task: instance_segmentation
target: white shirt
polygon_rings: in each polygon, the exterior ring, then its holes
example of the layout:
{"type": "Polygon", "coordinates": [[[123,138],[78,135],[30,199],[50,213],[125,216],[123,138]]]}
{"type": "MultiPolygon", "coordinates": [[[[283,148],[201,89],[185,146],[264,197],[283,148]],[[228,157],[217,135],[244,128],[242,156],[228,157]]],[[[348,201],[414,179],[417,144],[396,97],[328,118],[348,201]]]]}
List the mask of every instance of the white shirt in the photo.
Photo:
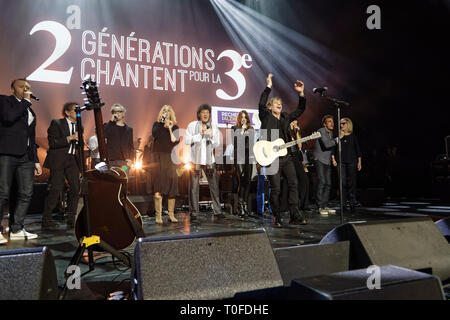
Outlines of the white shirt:
{"type": "Polygon", "coordinates": [[[196,159],[196,155],[193,147],[191,146],[189,161],[196,164],[205,165],[207,164],[207,141],[210,141],[212,145],[212,149],[211,147],[209,157],[211,159],[211,163],[215,163],[213,149],[220,145],[220,132],[216,124],[211,124],[212,132],[213,137],[202,136],[201,133],[196,133],[197,124],[201,126],[200,121],[193,121],[188,125],[184,139],[184,144],[188,145],[200,143],[201,144],[200,148],[201,152],[199,163],[197,163],[196,159]]]}
{"type": "MultiPolygon", "coordinates": [[[[34,117],[29,107],[27,108],[28,114],[28,125],[29,127],[34,120],[34,117]]],[[[28,101],[30,103],[32,102],[28,99],[24,98],[24,100],[28,101]]],[[[22,101],[15,96],[16,99],[20,102],[22,101]]],[[[29,147],[29,140],[28,138],[27,144],[29,147]]]]}
{"type": "MultiPolygon", "coordinates": [[[[73,135],[76,130],[76,123],[70,121],[67,117],[65,118],[68,124],[69,128],[70,135],[73,135]],[[72,123],[74,124],[74,130],[72,130],[72,123]]],[[[72,150],[74,146],[74,144],[70,143],[70,147],[68,153],[71,154],[75,154],[75,150],[72,150]]]]}
{"type": "Polygon", "coordinates": [[[97,149],[98,149],[98,141],[97,137],[96,135],[89,137],[88,146],[89,147],[91,154],[91,158],[94,159],[98,159],[100,158],[99,151],[97,150],[97,152],[93,152],[93,150],[97,149]]]}

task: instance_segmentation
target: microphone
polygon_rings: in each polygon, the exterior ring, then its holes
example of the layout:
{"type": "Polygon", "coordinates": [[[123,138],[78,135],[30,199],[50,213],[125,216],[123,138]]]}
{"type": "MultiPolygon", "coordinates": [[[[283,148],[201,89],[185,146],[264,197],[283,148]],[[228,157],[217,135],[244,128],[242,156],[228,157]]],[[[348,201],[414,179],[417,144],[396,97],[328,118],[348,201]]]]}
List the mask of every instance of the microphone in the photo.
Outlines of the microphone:
{"type": "Polygon", "coordinates": [[[114,118],[114,122],[118,121],[117,116],[115,115],[112,117],[114,118]]]}
{"type": "Polygon", "coordinates": [[[31,93],[30,98],[35,100],[38,101],[39,101],[39,98],[35,96],[32,94],[31,93]]]}
{"type": "Polygon", "coordinates": [[[320,87],[316,88],[313,88],[313,93],[317,93],[321,95],[323,95],[326,90],[327,92],[328,88],[326,87],[320,87]]]}

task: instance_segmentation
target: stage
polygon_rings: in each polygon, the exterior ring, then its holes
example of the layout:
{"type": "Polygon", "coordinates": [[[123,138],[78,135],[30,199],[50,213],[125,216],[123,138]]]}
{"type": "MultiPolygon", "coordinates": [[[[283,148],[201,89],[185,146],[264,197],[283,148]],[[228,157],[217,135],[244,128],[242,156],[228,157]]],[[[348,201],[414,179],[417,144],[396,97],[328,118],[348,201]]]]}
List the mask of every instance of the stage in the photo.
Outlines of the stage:
{"type": "MultiPolygon", "coordinates": [[[[166,236],[189,235],[204,233],[218,233],[232,231],[256,230],[264,227],[273,249],[284,247],[297,246],[319,243],[322,238],[333,229],[341,225],[341,217],[339,211],[335,215],[322,216],[312,209],[308,215],[309,225],[289,225],[289,216],[286,211],[282,216],[283,228],[273,228],[272,223],[272,217],[267,213],[263,215],[252,215],[244,219],[228,214],[223,218],[215,218],[208,212],[203,212],[196,221],[191,222],[187,211],[177,210],[176,215],[179,223],[170,223],[166,214],[163,215],[164,225],[156,225],[154,217],[143,214],[143,229],[147,238],[166,236]]],[[[404,199],[391,199],[376,207],[357,207],[354,213],[344,213],[344,222],[393,220],[420,217],[429,217],[434,221],[450,216],[450,206],[444,206],[436,199],[418,199],[412,200],[404,199]]],[[[66,299],[71,300],[104,300],[113,292],[120,291],[129,292],[131,270],[118,262],[117,269],[110,255],[105,255],[96,256],[95,265],[95,270],[81,277],[81,290],[69,290],[66,299]]],[[[26,241],[14,241],[0,246],[0,250],[6,250],[46,246],[50,249],[55,261],[58,283],[60,289],[64,283],[64,272],[78,245],[73,230],[68,230],[64,223],[56,230],[43,232],[40,227],[41,215],[37,214],[31,214],[26,217],[25,225],[27,230],[39,235],[38,239],[26,241]]],[[[133,256],[135,243],[124,251],[133,256]]],[[[81,263],[81,273],[87,271],[88,267],[86,263],[81,263]]],[[[2,226],[8,226],[7,216],[2,222],[2,226]]],[[[334,202],[334,208],[338,210],[338,203],[334,202]]]]}

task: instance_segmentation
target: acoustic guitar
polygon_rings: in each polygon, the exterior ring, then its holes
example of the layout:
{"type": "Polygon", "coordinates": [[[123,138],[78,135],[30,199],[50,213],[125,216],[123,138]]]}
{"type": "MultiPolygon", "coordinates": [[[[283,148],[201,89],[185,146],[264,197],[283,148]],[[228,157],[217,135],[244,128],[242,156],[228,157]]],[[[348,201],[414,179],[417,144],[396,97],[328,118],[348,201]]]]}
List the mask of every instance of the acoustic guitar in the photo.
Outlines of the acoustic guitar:
{"type": "Polygon", "coordinates": [[[286,144],[282,138],[277,139],[273,142],[269,141],[261,140],[255,143],[253,150],[256,161],[262,166],[267,166],[271,164],[279,157],[287,155],[287,148],[288,148],[298,143],[302,143],[311,140],[317,139],[321,137],[320,132],[316,132],[311,135],[303,138],[301,138],[287,143],[286,144]]]}
{"type": "MultiPolygon", "coordinates": [[[[101,103],[96,82],[90,79],[84,81],[82,87],[86,95],[87,102],[86,107],[94,110],[95,124],[100,156],[100,160],[107,165],[99,169],[89,170],[84,174],[87,181],[87,193],[90,222],[90,234],[98,236],[102,240],[117,250],[121,250],[131,245],[135,240],[137,236],[136,231],[142,234],[142,218],[139,211],[127,197],[127,189],[128,179],[126,174],[120,167],[110,167],[107,151],[101,109],[101,103]]],[[[78,240],[87,235],[86,224],[87,214],[84,206],[75,221],[75,233],[78,240]]]]}

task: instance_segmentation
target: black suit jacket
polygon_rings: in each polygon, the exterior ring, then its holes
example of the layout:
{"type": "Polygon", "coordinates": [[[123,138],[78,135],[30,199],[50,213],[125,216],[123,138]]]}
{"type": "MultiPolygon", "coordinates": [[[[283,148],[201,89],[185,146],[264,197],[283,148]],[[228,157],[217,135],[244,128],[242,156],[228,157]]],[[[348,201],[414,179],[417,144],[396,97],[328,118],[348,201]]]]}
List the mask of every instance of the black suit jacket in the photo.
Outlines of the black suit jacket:
{"type": "MultiPolygon", "coordinates": [[[[272,115],[271,111],[267,109],[266,105],[267,103],[268,97],[271,91],[271,89],[267,86],[261,95],[258,108],[259,108],[259,116],[261,123],[261,129],[268,129],[267,135],[267,140],[272,141],[270,134],[270,129],[278,129],[282,130],[284,135],[288,140],[287,142],[291,141],[290,124],[291,122],[301,116],[304,111],[306,107],[306,101],[305,97],[299,96],[299,101],[296,111],[295,109],[292,113],[282,112],[280,116],[281,128],[278,128],[278,119],[272,115]]],[[[280,133],[279,137],[283,136],[280,133]]]]}
{"type": "Polygon", "coordinates": [[[0,154],[4,155],[21,156],[27,153],[30,160],[38,164],[37,149],[35,141],[36,115],[35,113],[31,108],[31,103],[24,99],[19,102],[14,95],[8,96],[0,95],[0,154]],[[29,108],[34,118],[33,122],[28,126],[28,108],[29,108]]]}
{"type": "MultiPolygon", "coordinates": [[[[56,119],[52,120],[50,125],[47,131],[48,135],[49,149],[47,152],[47,156],[44,162],[44,167],[51,169],[63,169],[66,155],[69,152],[70,144],[67,140],[67,137],[71,135],[70,132],[71,132],[68,124],[66,118],[56,119]]],[[[76,154],[79,154],[77,146],[76,154]]],[[[81,128],[81,129],[83,133],[83,128],[81,128]]]]}

